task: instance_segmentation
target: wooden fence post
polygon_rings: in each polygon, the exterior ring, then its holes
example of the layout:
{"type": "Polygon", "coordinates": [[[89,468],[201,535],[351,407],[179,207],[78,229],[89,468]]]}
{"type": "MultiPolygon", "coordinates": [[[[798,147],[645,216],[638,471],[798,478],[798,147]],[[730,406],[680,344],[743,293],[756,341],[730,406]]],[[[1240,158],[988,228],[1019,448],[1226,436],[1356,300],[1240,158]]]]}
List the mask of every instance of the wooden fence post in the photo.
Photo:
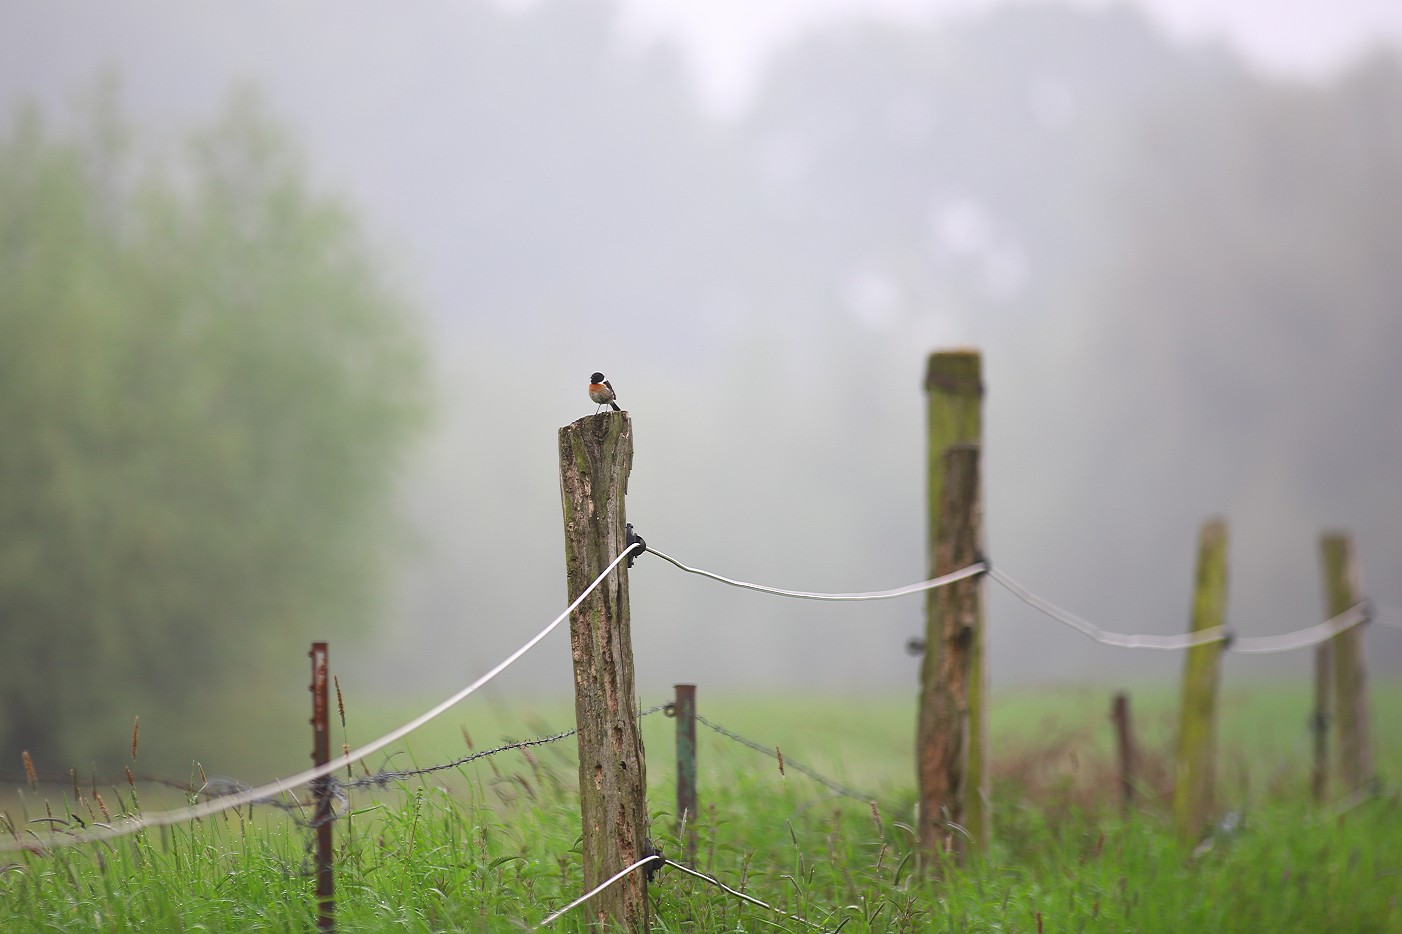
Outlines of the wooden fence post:
{"type": "Polygon", "coordinates": [[[1114,724],[1115,730],[1122,804],[1122,811],[1126,816],[1133,811],[1135,794],[1134,781],[1135,744],[1133,737],[1129,711],[1129,695],[1124,692],[1118,692],[1113,698],[1111,718],[1114,724]]]}
{"type": "MultiPolygon", "coordinates": [[[[626,564],[620,564],[581,604],[570,618],[578,737],[584,885],[589,890],[646,856],[649,845],[645,761],[636,708],[626,564]]],[[[625,497],[633,453],[631,420],[627,412],[608,412],[579,419],[559,430],[560,473],[569,600],[573,601],[625,548],[625,497]]],[[[646,874],[638,870],[588,903],[593,918],[600,926],[619,926],[630,932],[647,932],[646,874]]]]}
{"type": "Polygon", "coordinates": [[[696,824],[698,813],[696,721],[696,685],[676,684],[673,710],[676,726],[676,752],[677,772],[676,784],[678,832],[682,839],[687,865],[694,867],[697,842],[696,824]]]}
{"type": "MultiPolygon", "coordinates": [[[[332,858],[332,782],[329,775],[313,782],[311,788],[315,802],[314,811],[317,915],[317,926],[320,931],[334,931],[334,876],[332,858]]],[[[313,744],[312,757],[314,765],[323,766],[330,760],[328,684],[328,647],[326,642],[314,642],[309,653],[311,660],[311,676],[313,744]]]]}
{"type": "MultiPolygon", "coordinates": [[[[951,850],[958,858],[970,851],[983,853],[987,841],[986,800],[970,767],[970,753],[974,744],[973,689],[976,638],[981,612],[981,577],[975,576],[932,591],[934,598],[927,622],[926,642],[921,672],[921,693],[917,729],[917,772],[919,788],[919,843],[928,866],[936,867],[939,853],[951,850]]],[[[950,446],[946,453],[947,469],[941,491],[941,522],[936,544],[934,577],[974,564],[981,550],[979,447],[975,443],[950,446]]]]}
{"type": "MultiPolygon", "coordinates": [[[[942,519],[940,512],[947,465],[946,452],[951,445],[982,442],[982,403],[984,391],[980,353],[973,348],[932,352],[928,358],[924,382],[927,399],[927,507],[929,511],[927,539],[931,576],[935,575],[937,540],[942,519]]],[[[979,851],[986,851],[989,840],[990,820],[986,763],[985,664],[982,604],[976,604],[969,642],[968,719],[964,821],[972,842],[979,851]]],[[[927,644],[934,644],[928,621],[935,612],[938,590],[927,594],[927,644]]],[[[973,594],[981,593],[981,584],[971,583],[973,594]]],[[[982,551],[981,528],[977,548],[982,551]]]]}
{"type": "MultiPolygon", "coordinates": [[[[1214,805],[1217,702],[1222,641],[1216,641],[1187,649],[1183,681],[1173,797],[1175,822],[1180,843],[1196,844],[1205,830],[1214,805]]],[[[1200,534],[1194,598],[1190,632],[1199,632],[1224,625],[1227,593],[1227,527],[1222,519],[1213,519],[1203,524],[1200,534]]]]}
{"type": "MultiPolygon", "coordinates": [[[[1368,788],[1373,780],[1370,736],[1362,645],[1363,627],[1355,626],[1336,635],[1326,643],[1331,647],[1340,777],[1345,795],[1368,788]]],[[[1351,537],[1344,533],[1328,533],[1321,536],[1320,543],[1325,579],[1327,616],[1334,617],[1355,605],[1362,597],[1351,537]]]]}

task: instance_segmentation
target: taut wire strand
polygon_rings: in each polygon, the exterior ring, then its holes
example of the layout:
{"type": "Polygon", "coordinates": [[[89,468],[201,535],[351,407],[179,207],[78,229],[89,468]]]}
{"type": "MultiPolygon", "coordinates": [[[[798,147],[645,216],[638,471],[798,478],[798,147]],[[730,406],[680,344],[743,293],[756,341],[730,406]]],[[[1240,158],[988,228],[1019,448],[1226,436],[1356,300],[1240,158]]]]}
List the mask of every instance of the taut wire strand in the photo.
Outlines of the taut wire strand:
{"type": "Polygon", "coordinates": [[[665,860],[665,864],[700,879],[721,889],[735,897],[773,912],[780,914],[789,919],[798,921],[820,931],[827,930],[822,926],[795,915],[790,914],[774,907],[765,902],[737,890],[711,877],[671,860],[665,860]]]}
{"type": "Polygon", "coordinates": [[[1214,627],[1196,632],[1169,636],[1151,635],[1130,635],[1108,632],[1030,592],[998,569],[990,569],[989,576],[1016,597],[1030,606],[1093,639],[1104,644],[1125,648],[1179,651],[1223,640],[1227,635],[1224,627],[1214,627]]]}
{"type": "Polygon", "coordinates": [[[641,867],[655,860],[666,860],[658,854],[651,854],[620,871],[596,887],[550,915],[539,923],[535,929],[545,927],[575,908],[583,904],[641,867]]]}
{"type": "Polygon", "coordinates": [[[734,587],[791,598],[830,601],[858,601],[888,599],[933,589],[957,582],[989,570],[985,562],[978,562],[937,578],[889,590],[845,593],[830,593],[789,590],[728,578],[713,572],[687,565],[668,555],[650,546],[645,550],[686,572],[702,576],[734,587]]]}
{"type": "Polygon", "coordinates": [[[1238,637],[1229,645],[1232,651],[1245,654],[1265,654],[1289,651],[1316,645],[1368,620],[1369,616],[1366,602],[1360,602],[1328,620],[1294,632],[1271,636],[1250,638],[1238,637]]]}

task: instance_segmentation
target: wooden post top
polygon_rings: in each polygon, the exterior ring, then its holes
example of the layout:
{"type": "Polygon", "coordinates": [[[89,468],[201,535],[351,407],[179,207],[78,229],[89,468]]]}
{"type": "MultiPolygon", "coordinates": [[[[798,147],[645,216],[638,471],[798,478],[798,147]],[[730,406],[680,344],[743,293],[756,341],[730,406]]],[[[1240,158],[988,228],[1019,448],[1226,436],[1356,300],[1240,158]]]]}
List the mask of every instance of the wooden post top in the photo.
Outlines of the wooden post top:
{"type": "Polygon", "coordinates": [[[983,396],[984,390],[981,375],[981,353],[975,348],[960,348],[932,352],[928,357],[924,385],[927,392],[940,391],[960,395],[983,396]]]}

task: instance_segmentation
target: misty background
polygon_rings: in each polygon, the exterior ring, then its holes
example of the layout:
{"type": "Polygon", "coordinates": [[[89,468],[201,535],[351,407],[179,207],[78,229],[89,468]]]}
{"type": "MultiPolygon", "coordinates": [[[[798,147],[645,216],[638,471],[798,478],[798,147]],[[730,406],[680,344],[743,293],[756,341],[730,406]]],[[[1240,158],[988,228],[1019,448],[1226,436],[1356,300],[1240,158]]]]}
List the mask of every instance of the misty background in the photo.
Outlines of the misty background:
{"type": "MultiPolygon", "coordinates": [[[[728,576],[806,590],[886,589],[926,576],[922,367],[930,350],[973,345],[984,357],[986,540],[991,561],[1037,593],[1112,631],[1170,633],[1186,628],[1198,525],[1218,514],[1230,523],[1229,623],[1245,636],[1284,632],[1323,619],[1317,535],[1337,528],[1354,533],[1367,596],[1401,607],[1402,375],[1402,57],[1382,41],[1308,77],[1263,70],[1224,42],[1182,39],[1135,5],[990,4],[932,19],[831,16],[773,48],[745,93],[709,93],[684,45],[637,26],[638,13],[602,0],[305,3],[55,2],[0,5],[0,100],[7,132],[26,101],[56,127],[80,132],[92,90],[108,81],[125,121],[156,151],[249,94],[286,130],[316,189],[347,204],[425,346],[429,412],[393,483],[401,524],[384,542],[395,561],[372,629],[339,628],[323,614],[247,625],[309,627],[300,636],[329,639],[342,682],[401,701],[438,700],[481,673],[551,620],[565,603],[555,432],[593,409],[584,378],[602,369],[633,418],[636,443],[627,517],[655,548],[728,576]]],[[[922,600],[827,606],[725,589],[643,556],[630,575],[638,687],[645,704],[687,681],[713,693],[915,691],[918,663],[902,647],[923,630],[922,600]]],[[[1177,678],[1179,657],[1102,648],[987,586],[991,684],[994,692],[1047,683],[1141,684],[1177,678]]],[[[571,691],[566,638],[551,638],[486,690],[503,703],[571,691]]],[[[1224,678],[1305,677],[1309,652],[1274,658],[1225,657],[1224,678]]],[[[1397,676],[1402,633],[1373,626],[1367,637],[1373,677],[1397,676]]],[[[286,661],[288,686],[304,683],[305,660],[293,653],[258,660],[260,670],[286,661]]],[[[131,717],[113,686],[101,731],[120,731],[131,717]]],[[[192,670],[219,662],[192,652],[192,670]]]]}

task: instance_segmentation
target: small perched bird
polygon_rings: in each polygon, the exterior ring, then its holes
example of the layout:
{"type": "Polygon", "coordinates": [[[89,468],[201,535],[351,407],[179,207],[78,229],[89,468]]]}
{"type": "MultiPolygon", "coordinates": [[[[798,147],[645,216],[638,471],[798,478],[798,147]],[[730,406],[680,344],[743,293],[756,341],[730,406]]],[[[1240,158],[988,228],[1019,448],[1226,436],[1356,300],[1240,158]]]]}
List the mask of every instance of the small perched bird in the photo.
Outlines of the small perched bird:
{"type": "Polygon", "coordinates": [[[620,407],[615,402],[617,396],[611,384],[604,378],[604,374],[600,372],[595,372],[590,376],[589,395],[591,400],[597,402],[601,408],[604,404],[610,405],[614,411],[619,411],[620,407]]]}

